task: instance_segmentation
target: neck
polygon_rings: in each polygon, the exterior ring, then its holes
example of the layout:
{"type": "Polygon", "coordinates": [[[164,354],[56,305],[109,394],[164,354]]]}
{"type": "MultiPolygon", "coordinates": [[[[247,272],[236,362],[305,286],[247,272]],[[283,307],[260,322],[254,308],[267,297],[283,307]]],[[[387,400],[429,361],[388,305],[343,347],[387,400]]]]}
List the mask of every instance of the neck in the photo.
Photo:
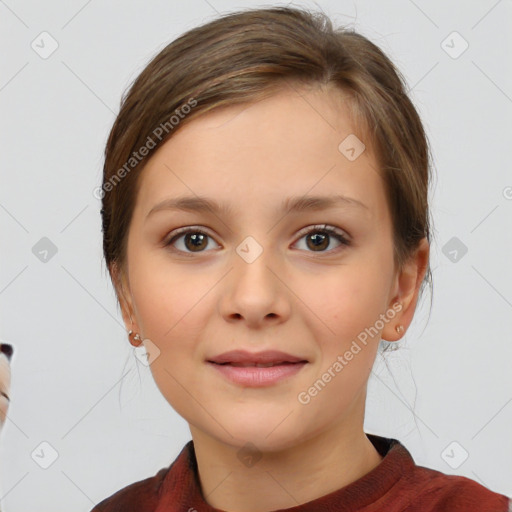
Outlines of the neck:
{"type": "Polygon", "coordinates": [[[243,465],[237,456],[241,447],[226,444],[196,429],[191,426],[202,494],[209,505],[222,511],[253,512],[265,512],[298,506],[335,491],[357,480],[372,470],[381,462],[382,458],[365,434],[361,424],[359,428],[353,428],[341,423],[334,427],[298,444],[283,450],[259,453],[261,457],[255,464],[243,465]]]}

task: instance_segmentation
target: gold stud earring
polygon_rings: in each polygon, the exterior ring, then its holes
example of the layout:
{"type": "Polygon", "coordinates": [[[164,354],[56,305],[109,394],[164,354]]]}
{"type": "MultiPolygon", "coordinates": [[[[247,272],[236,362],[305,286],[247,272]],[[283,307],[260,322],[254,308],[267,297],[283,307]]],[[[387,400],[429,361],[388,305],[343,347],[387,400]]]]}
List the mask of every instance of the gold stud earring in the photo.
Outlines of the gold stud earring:
{"type": "Polygon", "coordinates": [[[404,331],[404,326],[400,324],[401,325],[397,325],[396,328],[395,328],[398,334],[402,334],[404,331]]]}

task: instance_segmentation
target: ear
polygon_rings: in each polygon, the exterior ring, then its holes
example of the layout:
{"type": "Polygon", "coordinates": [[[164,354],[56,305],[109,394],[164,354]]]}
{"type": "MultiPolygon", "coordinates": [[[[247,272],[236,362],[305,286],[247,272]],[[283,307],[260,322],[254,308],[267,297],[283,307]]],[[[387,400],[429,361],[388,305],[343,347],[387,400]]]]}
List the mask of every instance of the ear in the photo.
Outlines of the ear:
{"type": "Polygon", "coordinates": [[[428,267],[430,246],[427,239],[423,238],[420,242],[415,252],[404,266],[400,274],[396,277],[395,292],[388,306],[389,309],[396,309],[396,303],[400,302],[403,306],[391,322],[386,323],[381,336],[385,341],[398,341],[407,330],[412,321],[415,311],[420,287],[428,267]],[[402,324],[405,330],[401,333],[397,333],[396,326],[402,324]]]}
{"type": "MultiPolygon", "coordinates": [[[[135,314],[132,297],[128,280],[124,273],[116,262],[113,262],[110,266],[110,272],[112,280],[121,311],[127,334],[131,329],[135,334],[140,332],[136,320],[134,322],[135,314]]],[[[138,347],[140,344],[133,341],[133,336],[128,336],[131,344],[138,347]]]]}

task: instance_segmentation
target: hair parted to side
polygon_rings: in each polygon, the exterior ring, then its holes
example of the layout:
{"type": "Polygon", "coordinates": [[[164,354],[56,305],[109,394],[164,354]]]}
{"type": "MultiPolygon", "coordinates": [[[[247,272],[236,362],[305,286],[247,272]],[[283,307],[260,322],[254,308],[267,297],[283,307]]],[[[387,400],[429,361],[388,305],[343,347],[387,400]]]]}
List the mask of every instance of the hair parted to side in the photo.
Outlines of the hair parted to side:
{"type": "MultiPolygon", "coordinates": [[[[428,189],[431,176],[430,153],[425,132],[418,114],[407,94],[405,80],[387,56],[371,41],[349,28],[333,28],[331,20],[323,13],[288,7],[273,7],[232,12],[187,32],[169,44],[152,59],[123,96],[120,109],[106,144],[103,174],[102,220],[104,257],[116,290],[120,278],[125,275],[127,236],[136,199],[138,178],[152,153],[181,127],[202,114],[220,107],[261,100],[288,85],[334,86],[346,95],[365,145],[372,148],[377,158],[393,223],[394,259],[398,270],[409,259],[424,236],[431,241],[428,199],[428,189]],[[142,147],[150,148],[146,157],[135,160],[133,155],[142,147]]],[[[433,286],[430,264],[420,288],[420,294],[426,282],[433,286]]]]}

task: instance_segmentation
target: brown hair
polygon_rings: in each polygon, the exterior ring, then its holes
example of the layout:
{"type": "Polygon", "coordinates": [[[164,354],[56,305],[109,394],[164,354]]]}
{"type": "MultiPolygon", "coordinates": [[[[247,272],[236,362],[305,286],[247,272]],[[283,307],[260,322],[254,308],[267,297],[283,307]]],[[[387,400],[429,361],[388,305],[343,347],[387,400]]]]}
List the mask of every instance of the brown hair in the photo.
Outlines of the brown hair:
{"type": "MultiPolygon", "coordinates": [[[[428,188],[431,170],[428,143],[419,115],[407,95],[405,81],[388,57],[373,43],[350,28],[333,28],[331,20],[322,13],[287,7],[273,7],[232,12],[187,32],[169,44],[152,59],[123,96],[119,112],[109,136],[105,151],[102,202],[103,252],[115,286],[117,272],[125,273],[127,236],[136,198],[138,177],[153,152],[186,123],[210,110],[238,103],[255,101],[269,96],[285,84],[333,85],[349,96],[351,109],[362,124],[365,135],[375,153],[384,182],[393,225],[394,255],[396,267],[400,270],[423,238],[431,239],[428,200],[428,188]]],[[[432,276],[429,264],[420,291],[427,281],[432,285],[432,276]]]]}

